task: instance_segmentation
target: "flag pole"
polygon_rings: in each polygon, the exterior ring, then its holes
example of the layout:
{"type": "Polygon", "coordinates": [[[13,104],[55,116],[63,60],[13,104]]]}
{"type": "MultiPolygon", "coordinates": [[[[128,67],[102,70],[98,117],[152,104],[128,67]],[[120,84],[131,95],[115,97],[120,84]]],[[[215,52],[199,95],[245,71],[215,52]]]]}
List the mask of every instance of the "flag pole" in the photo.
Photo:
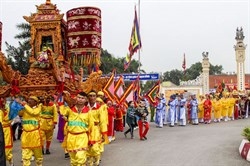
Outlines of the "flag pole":
{"type": "MultiPolygon", "coordinates": [[[[140,0],[138,0],[138,19],[139,29],[139,33],[140,31],[140,0]]],[[[138,59],[139,63],[138,70],[139,76],[140,74],[141,63],[140,60],[140,52],[141,52],[139,48],[138,53],[138,59]]]]}
{"type": "MultiPolygon", "coordinates": [[[[138,70],[138,78],[139,76],[138,81],[138,89],[142,88],[140,86],[140,69],[141,71],[140,67],[141,68],[140,53],[141,52],[139,48],[138,53],[138,59],[139,63],[138,70]]],[[[140,0],[138,0],[138,18],[139,30],[139,34],[140,32],[140,0]]],[[[138,100],[140,95],[138,91],[138,100]]]]}

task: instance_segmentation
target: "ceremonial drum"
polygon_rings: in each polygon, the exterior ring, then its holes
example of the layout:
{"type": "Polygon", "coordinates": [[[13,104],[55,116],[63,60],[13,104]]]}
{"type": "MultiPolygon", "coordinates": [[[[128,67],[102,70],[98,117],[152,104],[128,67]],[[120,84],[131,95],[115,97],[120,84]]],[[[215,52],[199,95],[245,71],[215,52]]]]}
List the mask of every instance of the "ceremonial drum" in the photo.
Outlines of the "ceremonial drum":
{"type": "Polygon", "coordinates": [[[78,7],[80,8],[75,8],[70,10],[66,12],[67,18],[67,46],[68,54],[72,59],[74,64],[76,64],[84,66],[92,66],[94,65],[99,67],[101,63],[100,61],[101,47],[101,11],[99,8],[93,7],[78,7]]]}
{"type": "Polygon", "coordinates": [[[2,22],[0,22],[0,50],[1,52],[2,39],[2,22]]]}

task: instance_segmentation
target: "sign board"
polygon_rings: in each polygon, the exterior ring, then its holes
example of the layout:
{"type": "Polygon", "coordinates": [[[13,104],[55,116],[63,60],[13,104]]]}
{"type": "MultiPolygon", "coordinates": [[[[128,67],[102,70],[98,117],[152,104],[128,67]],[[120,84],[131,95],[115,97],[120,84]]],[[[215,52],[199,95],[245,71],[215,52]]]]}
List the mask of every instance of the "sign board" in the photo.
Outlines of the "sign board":
{"type": "MultiPolygon", "coordinates": [[[[151,74],[140,74],[139,77],[140,77],[140,81],[154,81],[159,80],[159,74],[157,73],[153,73],[151,74]]],[[[139,74],[121,74],[123,77],[125,82],[126,81],[133,81],[137,79],[138,75],[139,74]]],[[[115,75],[115,80],[117,80],[119,78],[120,74],[116,76],[115,75]]],[[[86,81],[87,77],[86,75],[84,78],[83,76],[83,81],[86,81]]],[[[102,77],[107,77],[107,75],[102,75],[102,77]]]]}
{"type": "MultiPolygon", "coordinates": [[[[147,79],[147,81],[151,80],[151,81],[155,80],[159,80],[159,75],[158,73],[155,73],[151,74],[141,74],[140,73],[139,78],[141,81],[146,81],[147,79]]],[[[124,79],[124,81],[133,81],[137,79],[138,75],[139,74],[122,74],[122,75],[124,79]]]]}

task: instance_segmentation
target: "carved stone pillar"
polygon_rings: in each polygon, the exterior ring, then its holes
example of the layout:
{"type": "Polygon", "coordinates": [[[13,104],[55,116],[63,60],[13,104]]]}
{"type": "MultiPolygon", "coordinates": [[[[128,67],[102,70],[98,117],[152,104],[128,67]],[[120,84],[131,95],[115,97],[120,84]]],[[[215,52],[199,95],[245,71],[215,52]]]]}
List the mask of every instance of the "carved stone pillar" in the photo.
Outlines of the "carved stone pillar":
{"type": "Polygon", "coordinates": [[[203,58],[202,63],[202,68],[203,74],[202,72],[203,78],[203,85],[202,83],[203,87],[203,94],[205,94],[209,93],[209,71],[210,65],[208,56],[208,52],[203,52],[202,54],[203,58]]]}
{"type": "Polygon", "coordinates": [[[243,29],[241,28],[237,28],[236,31],[236,36],[235,38],[237,42],[235,46],[234,44],[236,58],[237,68],[237,89],[241,91],[244,91],[245,89],[245,52],[246,46],[243,42],[245,36],[243,34],[243,29]]]}

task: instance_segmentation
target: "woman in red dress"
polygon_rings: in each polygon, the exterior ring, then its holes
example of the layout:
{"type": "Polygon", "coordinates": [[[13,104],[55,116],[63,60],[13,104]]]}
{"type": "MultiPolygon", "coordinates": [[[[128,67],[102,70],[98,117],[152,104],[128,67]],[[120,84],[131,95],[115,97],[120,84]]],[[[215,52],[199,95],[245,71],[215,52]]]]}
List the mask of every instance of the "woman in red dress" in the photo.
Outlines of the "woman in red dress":
{"type": "Polygon", "coordinates": [[[206,98],[203,104],[204,112],[204,123],[206,124],[210,124],[211,120],[211,113],[212,107],[212,103],[210,99],[210,95],[208,94],[204,95],[206,96],[206,98]]]}

